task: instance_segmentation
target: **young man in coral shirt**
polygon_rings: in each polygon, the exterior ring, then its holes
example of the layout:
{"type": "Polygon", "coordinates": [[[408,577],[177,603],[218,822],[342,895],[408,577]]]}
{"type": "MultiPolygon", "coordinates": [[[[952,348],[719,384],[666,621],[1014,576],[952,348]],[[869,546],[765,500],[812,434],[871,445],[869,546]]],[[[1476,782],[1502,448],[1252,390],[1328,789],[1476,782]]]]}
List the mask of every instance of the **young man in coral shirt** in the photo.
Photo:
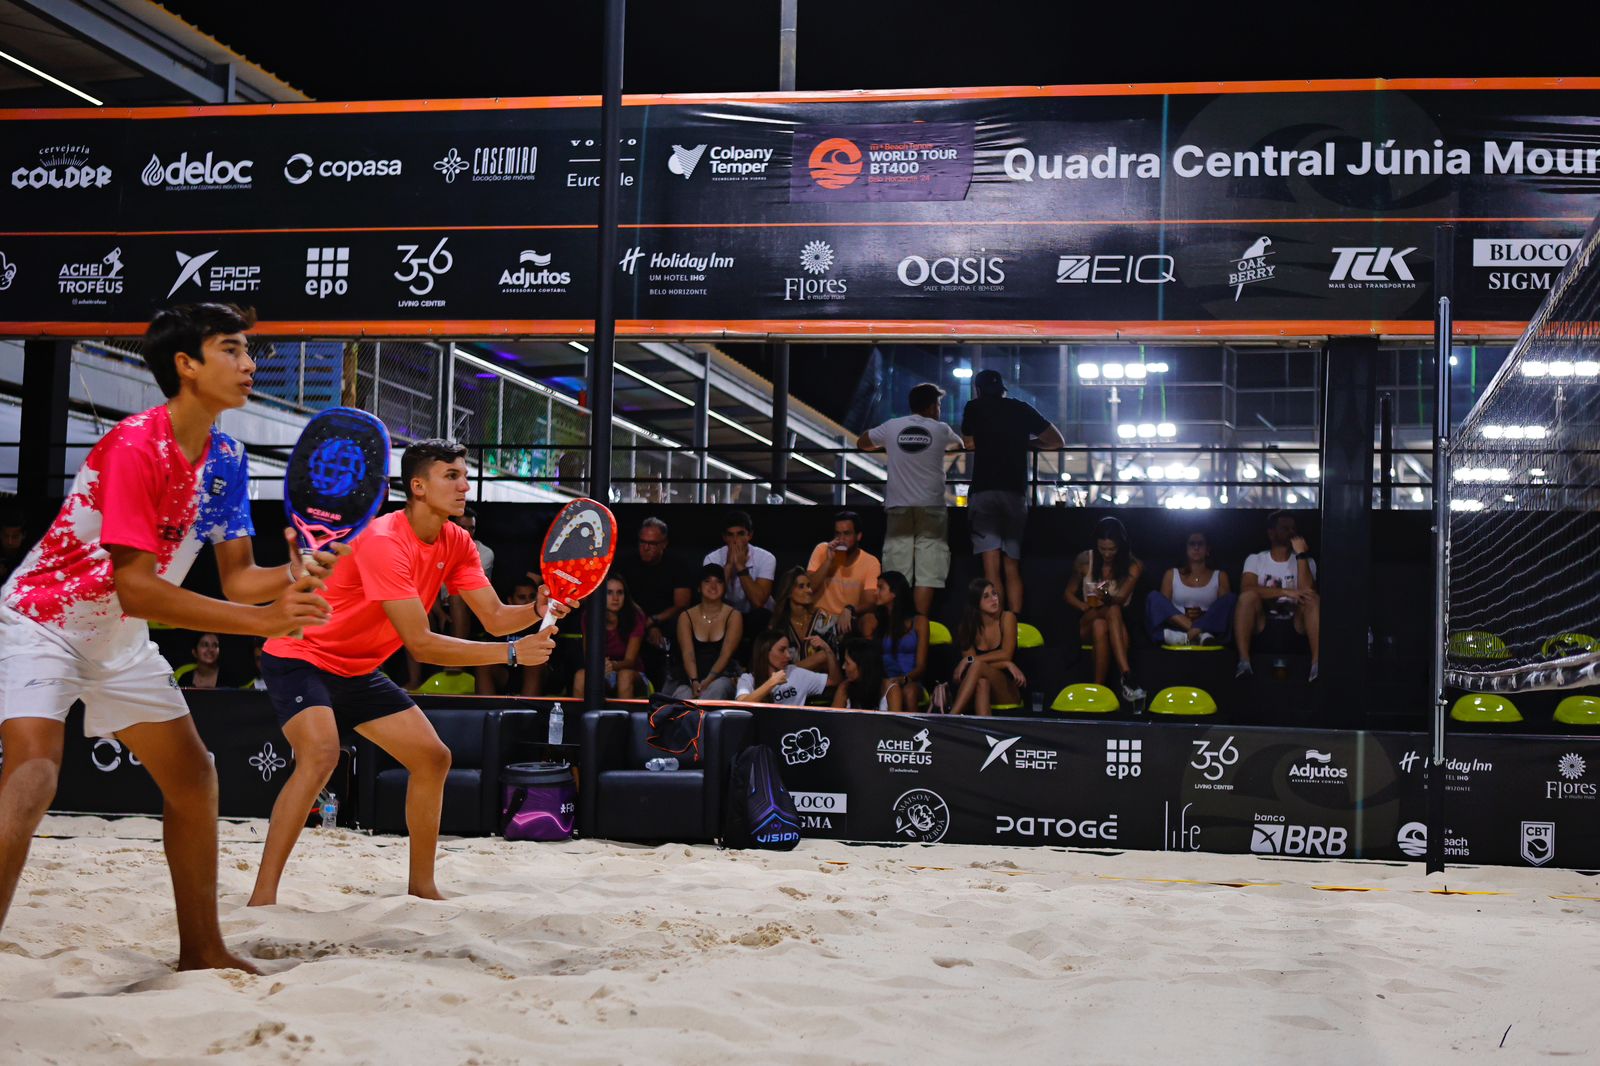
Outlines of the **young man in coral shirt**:
{"type": "MultiPolygon", "coordinates": [[[[403,454],[399,473],[408,497],[404,509],[380,516],[351,545],[352,550],[329,577],[323,593],[332,610],[332,621],[297,638],[269,640],[261,657],[261,672],[284,734],[294,749],[294,769],[275,802],[251,906],[274,905],[282,873],[309,811],[337,765],[341,728],[355,730],[395,757],[409,772],[405,814],[410,838],[409,894],[441,900],[435,881],[435,853],[450,752],[411,697],[379,669],[403,645],[417,661],[449,667],[540,665],[549,659],[557,632],[554,627],[503,643],[463,640],[432,631],[428,616],[445,585],[465,600],[488,634],[499,636],[526,631],[541,621],[548,601],[542,587],[534,604],[503,604],[485,576],[473,536],[449,519],[463,514],[470,485],[464,447],[452,441],[428,440],[411,445],[403,454]]],[[[558,603],[555,614],[564,616],[570,607],[558,603]]]]}

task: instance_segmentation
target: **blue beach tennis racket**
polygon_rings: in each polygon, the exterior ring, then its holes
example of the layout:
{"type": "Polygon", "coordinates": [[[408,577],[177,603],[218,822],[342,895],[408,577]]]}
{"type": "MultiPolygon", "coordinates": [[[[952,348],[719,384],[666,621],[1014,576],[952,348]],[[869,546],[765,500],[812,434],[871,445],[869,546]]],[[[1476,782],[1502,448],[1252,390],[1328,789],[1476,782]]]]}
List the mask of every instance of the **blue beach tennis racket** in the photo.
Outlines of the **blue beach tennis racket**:
{"type": "Polygon", "coordinates": [[[388,493],[391,441],[385,425],[375,416],[355,408],[337,407],[320,412],[305,426],[291,454],[285,473],[284,499],[287,516],[299,536],[302,553],[313,553],[332,543],[353,538],[373,519],[388,493]]]}

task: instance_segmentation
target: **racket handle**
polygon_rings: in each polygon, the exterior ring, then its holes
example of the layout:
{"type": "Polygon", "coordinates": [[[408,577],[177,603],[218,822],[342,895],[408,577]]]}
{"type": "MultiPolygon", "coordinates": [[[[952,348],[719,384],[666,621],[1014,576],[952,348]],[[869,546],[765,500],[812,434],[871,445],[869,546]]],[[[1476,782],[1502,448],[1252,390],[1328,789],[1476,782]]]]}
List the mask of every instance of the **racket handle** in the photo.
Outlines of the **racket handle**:
{"type": "MultiPolygon", "coordinates": [[[[303,559],[310,559],[315,553],[314,549],[306,546],[302,545],[300,549],[300,553],[303,559]]],[[[303,639],[303,630],[295,630],[288,635],[290,639],[303,639]]]]}
{"type": "Polygon", "coordinates": [[[557,619],[553,611],[547,608],[547,610],[540,625],[539,630],[541,632],[552,627],[556,624],[557,619]]]}

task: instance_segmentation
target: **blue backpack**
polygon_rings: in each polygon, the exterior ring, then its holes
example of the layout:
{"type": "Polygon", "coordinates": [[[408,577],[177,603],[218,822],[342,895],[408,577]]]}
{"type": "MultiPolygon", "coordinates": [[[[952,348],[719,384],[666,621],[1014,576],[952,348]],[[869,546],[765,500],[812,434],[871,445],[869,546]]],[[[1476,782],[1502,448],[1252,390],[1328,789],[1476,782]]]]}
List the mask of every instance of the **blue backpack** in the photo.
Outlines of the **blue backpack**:
{"type": "Polygon", "coordinates": [[[792,850],[800,841],[800,823],[792,798],[782,782],[777,757],[769,746],[757,744],[747,748],[736,757],[732,766],[724,822],[722,843],[724,847],[742,849],[792,850]]]}

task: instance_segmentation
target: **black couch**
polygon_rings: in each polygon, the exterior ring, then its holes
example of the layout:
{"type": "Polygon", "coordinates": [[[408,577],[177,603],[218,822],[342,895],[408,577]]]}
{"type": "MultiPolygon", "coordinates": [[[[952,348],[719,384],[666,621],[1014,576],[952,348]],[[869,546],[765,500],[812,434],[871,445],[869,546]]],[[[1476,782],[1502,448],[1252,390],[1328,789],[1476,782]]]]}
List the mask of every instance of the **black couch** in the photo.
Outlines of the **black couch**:
{"type": "Polygon", "coordinates": [[[652,731],[647,710],[603,710],[587,712],[582,719],[582,755],[579,804],[579,831],[583,836],[630,841],[707,842],[719,837],[730,768],[734,756],[751,742],[754,732],[751,712],[739,709],[707,709],[704,720],[700,760],[691,763],[680,760],[680,769],[673,771],[645,770],[645,761],[665,754],[647,744],[652,731]]]}

